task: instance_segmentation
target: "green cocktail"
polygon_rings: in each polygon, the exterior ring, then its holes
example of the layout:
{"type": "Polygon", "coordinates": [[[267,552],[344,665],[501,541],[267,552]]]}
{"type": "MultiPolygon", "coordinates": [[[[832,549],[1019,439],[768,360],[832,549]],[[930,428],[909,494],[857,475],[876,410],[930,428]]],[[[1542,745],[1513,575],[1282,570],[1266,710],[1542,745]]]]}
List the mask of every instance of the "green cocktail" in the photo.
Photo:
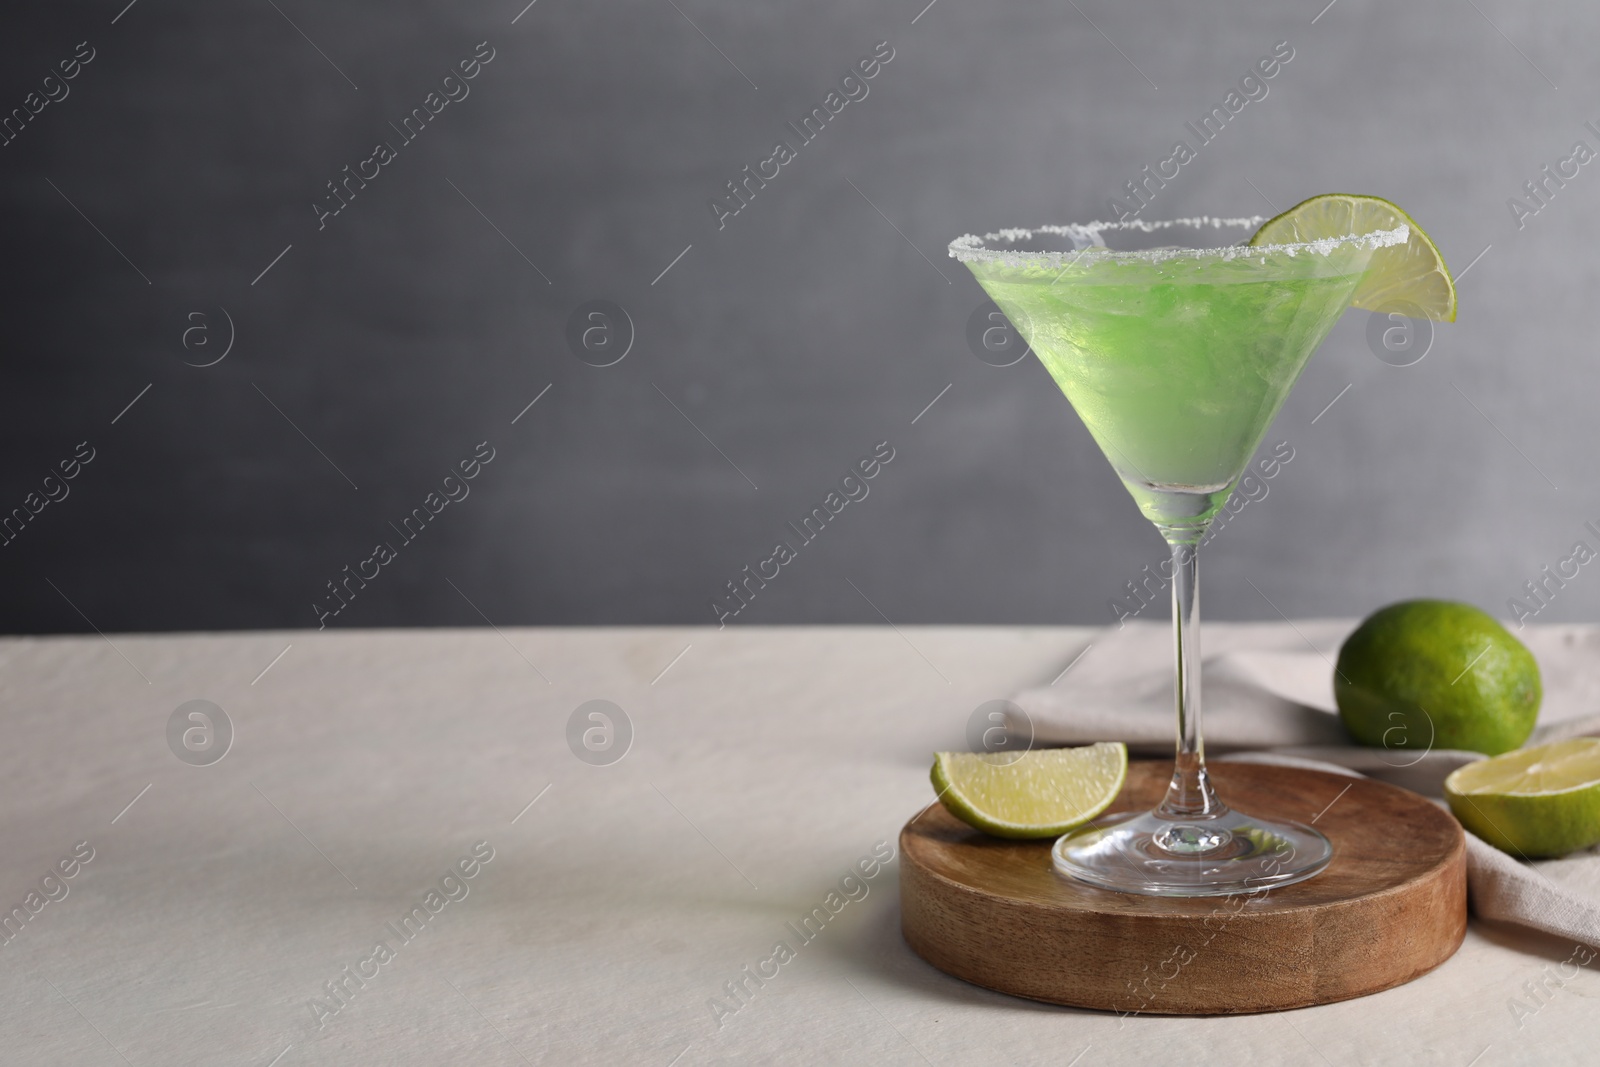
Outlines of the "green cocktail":
{"type": "Polygon", "coordinates": [[[1333,852],[1328,840],[1308,825],[1254,817],[1231,809],[1217,797],[1206,771],[1200,731],[1197,546],[1243,472],[1307,359],[1354,297],[1372,287],[1367,267],[1379,249],[1407,245],[1412,230],[1384,201],[1335,197],[1307,202],[1266,232],[1313,224],[1337,235],[1245,246],[1262,219],[1111,223],[1018,230],[960,238],[950,246],[1030,345],[1070,401],[1143,511],[1170,545],[1177,669],[1177,757],[1167,796],[1153,812],[1107,816],[1056,841],[1052,859],[1060,872],[1104,888],[1155,895],[1196,896],[1247,893],[1300,881],[1325,868],[1333,852]],[[1394,221],[1381,225],[1359,225],[1358,210],[1394,221]]]}
{"type": "Polygon", "coordinates": [[[1116,258],[1089,250],[1060,264],[970,261],[973,274],[1027,340],[1076,410],[1147,517],[1166,533],[1195,540],[1227,499],[1308,358],[1346,306],[1363,273],[1370,249],[1264,259],[1116,258]]]}

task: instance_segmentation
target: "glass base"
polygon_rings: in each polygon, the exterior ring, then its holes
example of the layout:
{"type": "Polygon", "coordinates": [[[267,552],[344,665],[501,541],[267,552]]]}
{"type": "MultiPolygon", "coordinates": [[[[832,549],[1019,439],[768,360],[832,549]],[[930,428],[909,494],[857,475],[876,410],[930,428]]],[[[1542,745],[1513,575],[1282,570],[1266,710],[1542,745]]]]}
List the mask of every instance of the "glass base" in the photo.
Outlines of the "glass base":
{"type": "Polygon", "coordinates": [[[1053,866],[1059,873],[1104,889],[1148,895],[1179,897],[1224,896],[1257,892],[1306,880],[1326,868],[1333,855],[1332,844],[1318,831],[1296,822],[1263,820],[1227,809],[1212,818],[1173,818],[1154,811],[1108,816],[1059,838],[1052,849],[1053,866]]]}

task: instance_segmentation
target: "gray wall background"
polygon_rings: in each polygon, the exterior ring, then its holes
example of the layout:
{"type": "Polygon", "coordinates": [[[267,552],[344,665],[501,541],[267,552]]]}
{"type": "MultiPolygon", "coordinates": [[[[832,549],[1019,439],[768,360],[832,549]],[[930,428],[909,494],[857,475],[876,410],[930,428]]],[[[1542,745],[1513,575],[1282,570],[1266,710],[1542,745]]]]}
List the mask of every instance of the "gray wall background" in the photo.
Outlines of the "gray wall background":
{"type": "MultiPolygon", "coordinates": [[[[1295,458],[1207,549],[1205,607],[1209,618],[1358,615],[1405,595],[1460,597],[1501,613],[1523,582],[1567,554],[1600,509],[1596,467],[1594,303],[1600,165],[1587,166],[1519,229],[1505,202],[1580,139],[1600,150],[1600,73],[1590,61],[1600,10],[1574,1],[1531,8],[1501,0],[1307,3],[869,2],[754,5],[711,0],[495,2],[181,4],[100,0],[0,15],[0,110],[15,107],[84,39],[97,56],[0,154],[7,333],[0,510],[16,507],[85,439],[96,459],[1,552],[0,627],[13,632],[316,626],[315,602],[483,439],[496,459],[331,625],[710,623],[712,598],[881,439],[897,458],[734,623],[862,622],[1110,622],[1107,600],[1163,551],[1075,416],[1035,361],[993,368],[968,351],[964,328],[982,293],[943,247],[963,231],[1104,216],[1106,201],[1283,39],[1295,58],[1158,197],[1146,215],[1270,213],[1323,190],[1375,192],[1408,207],[1461,272],[1461,315],[1414,367],[1385,366],[1367,348],[1365,314],[1349,313],[1313,360],[1266,442],[1289,441],[1295,458]],[[706,204],[883,39],[896,51],[871,86],[720,232],[706,204]],[[496,58],[321,232],[311,204],[484,39],[496,58]],[[576,359],[563,338],[569,315],[595,297],[626,307],[637,335],[625,360],[602,369],[576,359]]],[[[1585,568],[1538,618],[1594,618],[1600,568],[1585,568]]]]}

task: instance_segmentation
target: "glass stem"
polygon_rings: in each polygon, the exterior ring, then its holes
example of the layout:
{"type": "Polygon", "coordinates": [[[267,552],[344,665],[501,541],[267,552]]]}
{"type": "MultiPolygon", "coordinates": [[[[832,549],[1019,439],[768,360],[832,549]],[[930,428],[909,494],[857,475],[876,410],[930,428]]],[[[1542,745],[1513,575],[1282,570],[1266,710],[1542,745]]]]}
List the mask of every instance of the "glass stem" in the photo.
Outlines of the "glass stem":
{"type": "Polygon", "coordinates": [[[1228,809],[1217,796],[1209,780],[1205,766],[1201,716],[1201,669],[1197,543],[1182,541],[1172,543],[1172,593],[1176,662],[1176,684],[1177,740],[1174,772],[1164,799],[1156,811],[1159,816],[1176,820],[1209,819],[1226,813],[1228,809]]]}

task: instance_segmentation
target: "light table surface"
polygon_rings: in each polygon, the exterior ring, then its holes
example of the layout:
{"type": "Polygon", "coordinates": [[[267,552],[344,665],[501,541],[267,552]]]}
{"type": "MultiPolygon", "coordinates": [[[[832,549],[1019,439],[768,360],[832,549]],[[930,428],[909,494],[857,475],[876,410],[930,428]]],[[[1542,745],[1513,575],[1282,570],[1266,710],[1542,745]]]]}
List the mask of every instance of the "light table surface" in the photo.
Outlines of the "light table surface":
{"type": "MultiPolygon", "coordinates": [[[[964,748],[968,716],[981,703],[1051,679],[1094,635],[1089,628],[825,627],[344,631],[1,640],[0,906],[27,914],[0,949],[0,1062],[36,1065],[324,1065],[592,1063],[687,1067],[706,1063],[955,1064],[1433,1064],[1454,1067],[1592,1062],[1600,1043],[1597,966],[1563,966],[1574,946],[1475,920],[1457,957],[1419,981],[1369,998],[1289,1013],[1229,1018],[1126,1018],[1026,1002],[963,984],[922,963],[900,939],[895,863],[848,887],[826,925],[804,942],[792,929],[933,796],[926,776],[932,750],[964,748]],[[235,732],[226,756],[205,766],[180,761],[167,739],[174,709],[197,698],[222,708],[235,732]],[[622,708],[634,732],[626,756],[603,767],[580,761],[567,739],[573,710],[598,698],[622,708]]],[[[204,724],[197,720],[189,758],[206,758],[204,724]]]]}

